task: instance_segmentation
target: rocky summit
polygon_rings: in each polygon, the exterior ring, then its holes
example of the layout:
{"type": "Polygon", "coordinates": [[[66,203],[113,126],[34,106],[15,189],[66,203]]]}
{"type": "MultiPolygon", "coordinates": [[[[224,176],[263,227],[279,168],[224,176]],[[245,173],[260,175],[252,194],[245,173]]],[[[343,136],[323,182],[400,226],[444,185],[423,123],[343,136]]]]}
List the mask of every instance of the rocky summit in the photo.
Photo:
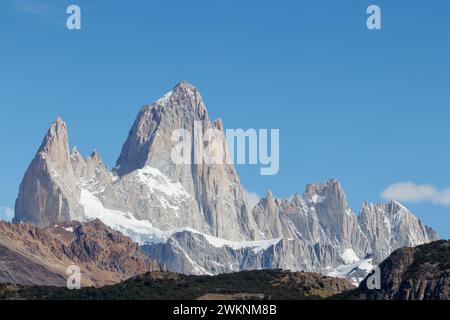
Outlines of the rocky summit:
{"type": "MultiPolygon", "coordinates": [[[[400,203],[394,201],[384,204],[363,204],[360,214],[356,215],[349,207],[341,184],[333,179],[323,183],[308,184],[304,192],[289,199],[276,199],[270,191],[253,209],[249,205],[234,165],[186,164],[175,164],[171,158],[173,130],[183,129],[193,132],[195,124],[201,123],[202,130],[215,129],[225,142],[223,121],[210,119],[199,90],[184,80],[159,99],[140,110],[119,155],[116,166],[110,170],[104,164],[97,150],[85,159],[74,146],[70,152],[67,126],[60,117],[52,124],[42,144],[24,176],[16,203],[14,222],[29,222],[44,228],[72,220],[85,221],[100,220],[107,226],[124,234],[140,245],[144,252],[171,271],[185,274],[210,275],[257,269],[277,269],[313,271],[337,277],[349,277],[354,284],[360,282],[376,263],[380,262],[396,249],[406,246],[415,246],[437,240],[437,234],[400,203]]],[[[227,147],[225,143],[222,147],[226,157],[227,147]]]]}

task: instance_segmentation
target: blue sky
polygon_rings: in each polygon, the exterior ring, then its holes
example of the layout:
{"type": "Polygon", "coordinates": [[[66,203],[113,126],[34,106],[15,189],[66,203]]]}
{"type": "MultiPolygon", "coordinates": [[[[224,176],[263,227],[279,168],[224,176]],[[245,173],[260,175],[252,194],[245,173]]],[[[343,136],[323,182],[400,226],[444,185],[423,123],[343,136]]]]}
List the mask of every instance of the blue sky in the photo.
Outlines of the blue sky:
{"type": "Polygon", "coordinates": [[[450,237],[450,203],[447,188],[450,188],[449,108],[450,96],[450,3],[446,1],[274,1],[146,1],[142,0],[124,1],[3,0],[0,4],[0,151],[0,216],[13,207],[20,182],[50,123],[60,114],[68,124],[71,145],[75,144],[85,156],[96,147],[109,167],[113,166],[138,110],[171,89],[180,80],[188,80],[200,89],[212,118],[221,117],[228,128],[280,128],[280,171],[278,175],[261,177],[257,166],[238,166],[244,187],[263,196],[270,189],[279,197],[304,191],[305,183],[323,181],[332,177],[341,180],[353,210],[358,212],[364,199],[374,202],[384,201],[381,194],[390,185],[403,182],[395,191],[422,220],[436,229],[442,237],[450,237]],[[370,3],[380,5],[382,12],[382,31],[369,31],[366,27],[366,9],[370,3]],[[82,31],[66,30],[66,7],[71,4],[79,4],[82,11],[82,31]]]}

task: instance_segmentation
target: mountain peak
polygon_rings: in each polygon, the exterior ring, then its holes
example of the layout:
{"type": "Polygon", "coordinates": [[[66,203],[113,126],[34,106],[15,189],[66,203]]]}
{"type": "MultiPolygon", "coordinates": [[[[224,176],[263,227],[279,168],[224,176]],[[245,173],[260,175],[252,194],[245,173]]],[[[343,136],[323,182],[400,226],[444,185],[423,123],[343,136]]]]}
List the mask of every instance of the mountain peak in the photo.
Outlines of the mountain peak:
{"type": "Polygon", "coordinates": [[[325,189],[332,189],[340,193],[343,193],[343,188],[341,184],[337,179],[331,178],[330,179],[329,178],[324,186],[325,189]]]}
{"type": "Polygon", "coordinates": [[[78,150],[76,146],[75,145],[72,149],[72,153],[71,153],[70,157],[73,163],[84,163],[84,160],[81,154],[78,150]]]}
{"type": "Polygon", "coordinates": [[[55,139],[62,138],[66,138],[67,136],[67,128],[66,124],[61,117],[58,117],[55,121],[51,123],[50,127],[44,139],[44,142],[48,142],[55,139]]]}
{"type": "Polygon", "coordinates": [[[75,155],[79,155],[80,154],[75,144],[72,149],[72,153],[70,154],[75,155]]]}
{"type": "MultiPolygon", "coordinates": [[[[137,116],[127,139],[122,148],[121,153],[116,163],[115,171],[121,176],[150,164],[156,167],[163,162],[171,161],[170,152],[173,145],[170,139],[174,130],[183,129],[192,130],[196,121],[203,122],[206,127],[211,127],[210,120],[198,89],[187,81],[181,81],[169,92],[151,104],[148,104],[143,107],[137,116]],[[153,152],[155,149],[160,150],[169,150],[168,153],[153,152]],[[160,163],[152,163],[153,160],[160,163]]],[[[222,122],[213,124],[219,128],[223,128],[222,122]]]]}
{"type": "Polygon", "coordinates": [[[411,211],[397,201],[393,199],[392,198],[388,204],[388,207],[391,208],[390,212],[395,212],[402,211],[409,212],[411,211]]]}
{"type": "Polygon", "coordinates": [[[47,226],[59,221],[82,218],[84,214],[83,210],[77,203],[79,199],[79,193],[78,184],[74,175],[69,146],[67,126],[60,116],[51,124],[35,157],[28,167],[19,189],[19,194],[15,206],[15,214],[14,221],[27,221],[35,223],[41,226],[47,226]]]}
{"type": "Polygon", "coordinates": [[[90,156],[90,158],[92,158],[94,160],[101,160],[100,154],[98,153],[97,149],[94,149],[90,156]]]}
{"type": "Polygon", "coordinates": [[[182,89],[187,90],[185,89],[193,90],[197,90],[197,88],[192,84],[185,80],[181,80],[183,81],[178,82],[173,89],[173,91],[177,90],[178,89],[182,89]]]}
{"type": "Polygon", "coordinates": [[[70,155],[68,137],[68,133],[66,124],[61,117],[58,117],[55,122],[51,123],[50,127],[46,134],[40,147],[38,153],[41,159],[52,162],[55,166],[59,167],[63,167],[70,163],[70,155]]]}
{"type": "Polygon", "coordinates": [[[334,179],[330,179],[325,183],[311,183],[307,184],[306,189],[304,195],[306,199],[310,198],[313,196],[317,195],[321,196],[326,194],[332,192],[338,196],[343,197],[341,196],[345,196],[344,193],[342,186],[338,180],[334,179]]]}
{"type": "Polygon", "coordinates": [[[370,205],[368,201],[366,200],[364,200],[363,204],[363,208],[370,208],[370,205]]]}
{"type": "MultiPolygon", "coordinates": [[[[201,95],[197,87],[186,81],[181,81],[174,87],[170,93],[171,97],[172,97],[179,103],[184,104],[188,101],[195,102],[192,106],[199,105],[202,100],[201,95]]],[[[191,104],[193,103],[189,103],[187,104],[191,104]]]]}

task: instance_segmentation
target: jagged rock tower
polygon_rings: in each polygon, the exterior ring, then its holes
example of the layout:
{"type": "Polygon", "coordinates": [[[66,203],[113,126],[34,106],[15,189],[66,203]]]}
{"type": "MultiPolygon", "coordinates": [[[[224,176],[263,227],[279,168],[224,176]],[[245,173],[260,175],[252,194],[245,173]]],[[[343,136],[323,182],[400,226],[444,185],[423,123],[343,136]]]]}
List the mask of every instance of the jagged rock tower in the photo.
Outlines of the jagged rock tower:
{"type": "Polygon", "coordinates": [[[21,183],[18,197],[15,204],[15,222],[24,221],[32,222],[40,226],[48,226],[60,221],[75,220],[79,220],[83,219],[84,212],[82,207],[79,202],[80,194],[80,190],[78,182],[73,172],[70,156],[68,140],[67,127],[60,117],[51,126],[46,135],[42,144],[33,160],[29,166],[21,183]]]}

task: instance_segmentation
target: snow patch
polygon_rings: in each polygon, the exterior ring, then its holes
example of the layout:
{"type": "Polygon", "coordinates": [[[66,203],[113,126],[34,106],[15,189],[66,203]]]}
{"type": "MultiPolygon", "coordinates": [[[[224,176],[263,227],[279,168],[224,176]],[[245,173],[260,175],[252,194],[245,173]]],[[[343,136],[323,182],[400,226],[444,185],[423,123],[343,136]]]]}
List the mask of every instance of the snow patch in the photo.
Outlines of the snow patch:
{"type": "Polygon", "coordinates": [[[173,91],[171,91],[167,93],[156,101],[155,103],[161,104],[165,104],[169,102],[169,100],[173,93],[173,91]]]}
{"type": "Polygon", "coordinates": [[[372,262],[372,258],[365,259],[360,260],[350,264],[341,265],[324,272],[324,274],[331,277],[342,278],[346,278],[350,280],[357,287],[361,281],[373,270],[374,266],[372,262]]]}
{"type": "Polygon", "coordinates": [[[397,205],[403,210],[407,212],[410,212],[407,208],[400,203],[394,200],[393,202],[397,205]]]}
{"type": "Polygon", "coordinates": [[[159,191],[171,197],[180,198],[186,198],[190,197],[189,193],[185,190],[181,183],[172,181],[166,176],[157,169],[149,166],[145,166],[144,168],[137,170],[137,176],[140,182],[145,185],[149,188],[151,192],[159,191]]]}
{"type": "Polygon", "coordinates": [[[351,264],[356,262],[360,260],[358,256],[356,254],[354,250],[350,248],[351,249],[345,249],[341,256],[345,263],[346,264],[351,264]]]}
{"type": "Polygon", "coordinates": [[[202,233],[192,228],[177,228],[166,231],[155,228],[148,220],[139,220],[135,218],[132,213],[127,213],[120,211],[105,208],[100,200],[87,190],[82,188],[81,191],[80,202],[84,209],[86,220],[100,219],[106,225],[124,234],[139,244],[149,244],[164,243],[168,241],[174,234],[184,232],[189,232],[203,236],[213,247],[220,248],[226,246],[236,250],[242,249],[247,247],[252,248],[255,254],[265,250],[281,241],[281,238],[268,240],[252,241],[244,241],[238,242],[226,240],[202,233]]]}
{"type": "Polygon", "coordinates": [[[149,221],[135,219],[132,214],[116,210],[105,209],[101,201],[90,192],[82,188],[81,191],[80,202],[84,209],[86,220],[92,220],[99,219],[106,225],[130,237],[134,241],[140,244],[150,242],[165,242],[165,235],[161,230],[154,228],[149,221]]]}
{"type": "Polygon", "coordinates": [[[244,241],[231,241],[219,238],[209,235],[200,232],[194,229],[190,228],[185,228],[185,230],[202,236],[213,246],[217,248],[228,247],[232,248],[233,250],[237,250],[245,248],[252,248],[254,253],[257,254],[262,251],[264,251],[273,246],[279,243],[283,239],[281,238],[266,240],[244,241]]]}
{"type": "Polygon", "coordinates": [[[316,194],[314,196],[313,194],[311,201],[315,204],[323,203],[326,199],[326,197],[325,196],[321,196],[316,194]]]}

